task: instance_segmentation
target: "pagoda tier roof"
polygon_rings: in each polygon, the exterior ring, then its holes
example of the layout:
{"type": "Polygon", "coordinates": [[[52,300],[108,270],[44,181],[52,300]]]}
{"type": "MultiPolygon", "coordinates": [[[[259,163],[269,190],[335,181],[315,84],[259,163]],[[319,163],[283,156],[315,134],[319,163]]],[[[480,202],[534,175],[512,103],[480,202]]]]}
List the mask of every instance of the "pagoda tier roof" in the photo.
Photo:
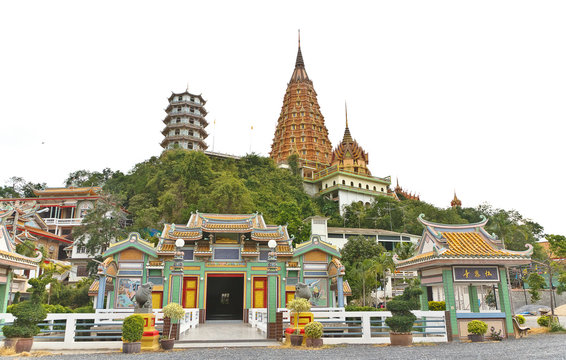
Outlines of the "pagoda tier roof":
{"type": "Polygon", "coordinates": [[[98,195],[102,188],[97,186],[89,187],[76,187],[70,186],[72,187],[65,187],[47,188],[43,190],[32,190],[36,196],[45,197],[58,196],[62,195],[67,196],[75,196],[94,195],[98,195]]]}
{"type": "Polygon", "coordinates": [[[156,250],[153,244],[141,238],[138,232],[129,233],[128,238],[109,245],[111,246],[104,252],[103,257],[107,257],[115,254],[124,250],[128,248],[134,248],[150,256],[151,257],[156,258],[157,254],[156,250]]]}
{"type": "Polygon", "coordinates": [[[165,126],[161,133],[165,136],[168,136],[168,134],[170,130],[180,128],[178,129],[184,128],[191,129],[200,132],[203,136],[204,134],[203,139],[207,137],[208,137],[208,135],[206,131],[202,126],[194,124],[188,123],[170,123],[165,126]]]}
{"type": "Polygon", "coordinates": [[[15,252],[15,243],[10,234],[6,226],[0,223],[0,266],[6,266],[17,269],[29,269],[31,270],[36,268],[42,257],[41,253],[38,252],[36,258],[32,258],[21,255],[15,252]]]}
{"type": "Polygon", "coordinates": [[[294,252],[295,257],[302,255],[313,250],[320,250],[330,255],[339,259],[341,255],[337,247],[327,242],[322,240],[320,236],[313,234],[309,240],[296,245],[294,252]]]}
{"type": "Polygon", "coordinates": [[[169,102],[171,102],[175,96],[186,95],[192,96],[196,97],[200,99],[202,103],[202,105],[206,104],[206,100],[203,98],[201,94],[193,94],[185,90],[185,91],[180,93],[176,93],[172,92],[172,93],[168,99],[169,102]]]}
{"type": "Polygon", "coordinates": [[[258,214],[216,214],[200,213],[198,212],[191,215],[187,225],[165,224],[162,237],[169,240],[182,239],[189,241],[202,240],[204,233],[231,233],[250,234],[250,239],[255,241],[266,242],[270,240],[283,241],[287,242],[289,239],[286,226],[266,225],[262,215],[258,214]]]}
{"type": "Polygon", "coordinates": [[[425,228],[418,244],[415,256],[408,259],[399,261],[395,258],[398,270],[406,271],[445,265],[470,264],[517,265],[530,263],[530,257],[533,251],[532,245],[526,244],[527,251],[513,251],[505,249],[503,243],[494,235],[488,234],[484,228],[487,222],[486,218],[482,216],[482,221],[470,224],[441,224],[423,220],[425,215],[421,214],[418,219],[425,228]]]}

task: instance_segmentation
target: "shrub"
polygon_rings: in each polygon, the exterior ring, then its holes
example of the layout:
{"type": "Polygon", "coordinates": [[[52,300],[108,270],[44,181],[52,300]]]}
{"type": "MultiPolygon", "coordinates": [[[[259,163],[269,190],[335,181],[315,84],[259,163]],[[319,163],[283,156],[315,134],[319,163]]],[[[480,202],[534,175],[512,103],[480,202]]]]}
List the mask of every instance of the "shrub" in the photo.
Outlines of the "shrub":
{"type": "Polygon", "coordinates": [[[95,313],[95,309],[91,306],[93,305],[89,305],[85,306],[79,307],[74,310],[75,313],[95,313]]]}
{"type": "Polygon", "coordinates": [[[414,321],[418,318],[409,310],[414,310],[420,308],[418,301],[418,297],[422,294],[421,288],[417,286],[408,286],[404,291],[402,295],[396,297],[387,303],[386,307],[388,311],[391,311],[392,316],[385,319],[385,322],[392,332],[397,333],[410,333],[413,327],[414,321]]]}
{"type": "Polygon", "coordinates": [[[543,315],[544,316],[540,316],[537,320],[538,325],[544,327],[548,327],[549,325],[550,320],[549,316],[543,315]]]}
{"type": "Polygon", "coordinates": [[[288,302],[287,305],[287,309],[288,309],[297,314],[296,318],[297,320],[295,324],[295,328],[296,334],[299,334],[298,318],[299,318],[301,312],[307,312],[311,309],[311,305],[309,301],[303,298],[294,298],[294,299],[288,302]]]}
{"type": "Polygon", "coordinates": [[[60,305],[56,305],[42,304],[41,306],[44,308],[47,313],[72,313],[74,312],[71,308],[60,305]]]}
{"type": "Polygon", "coordinates": [[[428,303],[428,307],[430,311],[445,311],[446,309],[445,301],[429,301],[428,303]]]}
{"type": "Polygon", "coordinates": [[[307,324],[304,329],[305,331],[305,335],[310,338],[317,339],[317,338],[321,338],[323,334],[323,326],[320,322],[314,321],[307,324]]]}
{"type": "Polygon", "coordinates": [[[144,320],[142,316],[138,315],[131,315],[124,319],[122,327],[122,340],[125,342],[140,342],[143,336],[144,320]]]}
{"type": "Polygon", "coordinates": [[[525,317],[522,315],[516,315],[515,317],[517,321],[520,325],[524,324],[526,321],[525,317]]]}
{"type": "Polygon", "coordinates": [[[47,313],[41,305],[28,300],[15,305],[10,309],[12,313],[16,318],[13,325],[5,325],[2,330],[7,338],[22,337],[32,337],[36,335],[40,332],[40,328],[36,325],[46,318],[47,313]]]}
{"type": "Polygon", "coordinates": [[[551,323],[550,326],[550,332],[562,332],[566,331],[566,329],[565,328],[561,326],[561,325],[557,318],[556,320],[551,323]]]}
{"type": "Polygon", "coordinates": [[[492,326],[490,329],[490,336],[493,340],[500,341],[504,338],[501,335],[502,330],[496,331],[495,327],[492,326]]]}
{"type": "Polygon", "coordinates": [[[469,322],[467,328],[469,333],[481,335],[485,334],[487,331],[488,327],[486,323],[480,320],[474,320],[469,322]]]}
{"type": "Polygon", "coordinates": [[[184,309],[177,303],[169,303],[169,304],[165,306],[162,310],[164,314],[164,316],[174,321],[178,321],[184,317],[185,313],[184,309]]]}

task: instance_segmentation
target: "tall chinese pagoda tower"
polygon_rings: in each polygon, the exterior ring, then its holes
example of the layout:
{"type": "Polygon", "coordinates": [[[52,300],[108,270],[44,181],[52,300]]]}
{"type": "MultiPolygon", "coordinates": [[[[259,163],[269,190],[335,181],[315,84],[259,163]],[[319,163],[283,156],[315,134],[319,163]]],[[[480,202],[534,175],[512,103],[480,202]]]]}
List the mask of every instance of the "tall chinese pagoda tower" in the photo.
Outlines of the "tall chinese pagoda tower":
{"type": "Polygon", "coordinates": [[[166,125],[162,132],[165,137],[160,145],[166,150],[177,147],[190,150],[206,150],[208,147],[204,141],[208,135],[205,129],[208,125],[205,116],[208,114],[204,106],[206,102],[201,95],[190,94],[188,90],[182,93],[172,93],[168,100],[169,104],[165,110],[167,114],[163,121],[166,125]]]}
{"type": "Polygon", "coordinates": [[[289,156],[294,154],[298,155],[305,176],[305,169],[311,172],[320,170],[330,165],[332,154],[332,147],[328,137],[328,133],[312,82],[307,75],[301,51],[300,38],[295,67],[284,97],[282,109],[277,124],[270,154],[276,163],[285,163],[289,156]]]}

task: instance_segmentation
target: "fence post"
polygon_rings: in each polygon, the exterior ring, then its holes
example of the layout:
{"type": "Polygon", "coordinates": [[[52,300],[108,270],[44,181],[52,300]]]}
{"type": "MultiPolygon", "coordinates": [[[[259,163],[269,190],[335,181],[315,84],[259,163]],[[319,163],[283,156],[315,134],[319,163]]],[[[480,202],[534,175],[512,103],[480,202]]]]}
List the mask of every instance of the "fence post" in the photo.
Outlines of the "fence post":
{"type": "Polygon", "coordinates": [[[74,317],[70,316],[66,319],[65,333],[64,338],[64,343],[67,347],[68,346],[74,343],[74,338],[76,331],[76,320],[74,317]]]}
{"type": "Polygon", "coordinates": [[[362,315],[362,339],[367,340],[371,339],[371,327],[370,314],[366,313],[362,315]]]}
{"type": "Polygon", "coordinates": [[[445,311],[445,317],[444,315],[446,333],[447,337],[447,342],[452,342],[453,340],[452,328],[451,323],[451,318],[450,320],[451,314],[449,310],[445,311]]]}

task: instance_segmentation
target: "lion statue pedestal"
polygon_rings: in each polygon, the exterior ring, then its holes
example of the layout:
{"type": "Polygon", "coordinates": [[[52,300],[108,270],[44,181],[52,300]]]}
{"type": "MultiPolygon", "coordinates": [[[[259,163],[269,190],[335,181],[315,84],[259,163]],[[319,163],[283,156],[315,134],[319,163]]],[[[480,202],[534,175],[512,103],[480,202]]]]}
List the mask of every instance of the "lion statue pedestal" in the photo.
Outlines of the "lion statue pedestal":
{"type": "Polygon", "coordinates": [[[141,350],[157,350],[160,348],[159,343],[159,333],[155,328],[155,316],[152,310],[152,293],[153,283],[147,283],[140,286],[136,292],[135,298],[136,302],[134,313],[143,317],[144,321],[144,330],[141,342],[141,350]]]}

